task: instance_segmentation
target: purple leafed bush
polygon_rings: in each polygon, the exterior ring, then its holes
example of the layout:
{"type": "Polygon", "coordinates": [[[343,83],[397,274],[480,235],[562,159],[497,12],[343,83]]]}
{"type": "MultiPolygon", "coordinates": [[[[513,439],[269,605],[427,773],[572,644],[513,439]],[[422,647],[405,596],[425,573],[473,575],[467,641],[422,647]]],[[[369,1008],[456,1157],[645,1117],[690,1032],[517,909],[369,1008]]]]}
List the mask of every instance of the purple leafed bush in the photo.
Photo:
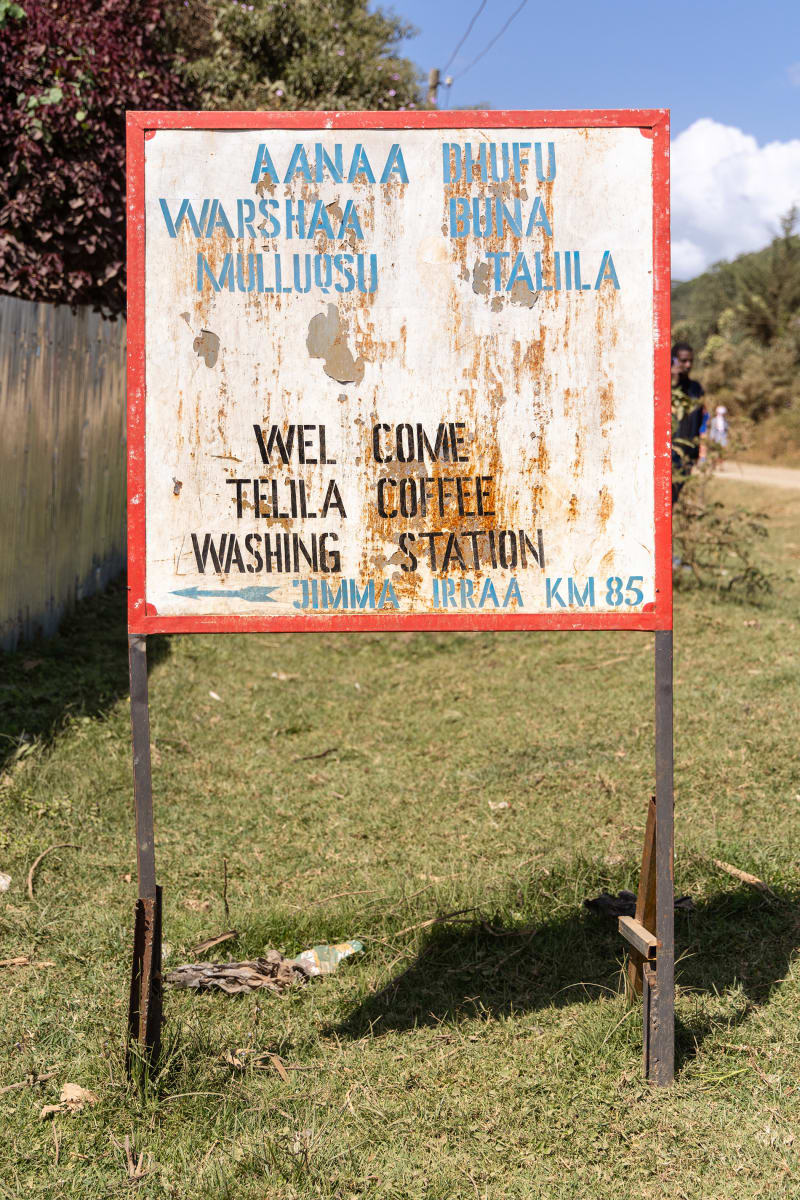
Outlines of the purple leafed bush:
{"type": "Polygon", "coordinates": [[[125,226],[125,109],[169,109],[182,107],[184,90],[171,69],[171,56],[162,40],[163,6],[158,0],[0,0],[0,291],[22,298],[91,305],[117,315],[125,304],[124,230],[125,226]]]}

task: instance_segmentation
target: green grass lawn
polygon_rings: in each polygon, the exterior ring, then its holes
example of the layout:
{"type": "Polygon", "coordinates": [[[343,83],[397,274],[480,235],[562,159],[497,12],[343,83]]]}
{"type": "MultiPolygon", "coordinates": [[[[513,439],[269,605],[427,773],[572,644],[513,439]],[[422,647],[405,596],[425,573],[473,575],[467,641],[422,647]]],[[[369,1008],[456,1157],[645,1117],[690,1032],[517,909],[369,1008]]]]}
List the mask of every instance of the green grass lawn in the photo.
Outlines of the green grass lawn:
{"type": "Polygon", "coordinates": [[[800,578],[800,494],[718,484],[720,493],[770,511],[771,538],[757,553],[780,574],[774,593],[757,607],[691,590],[678,593],[676,619],[676,889],[693,897],[697,912],[678,915],[678,1077],[673,1090],[653,1090],[641,1080],[641,1009],[626,1002],[622,985],[623,944],[614,927],[582,908],[601,889],[635,888],[648,797],[653,786],[652,635],[614,633],[173,637],[150,641],[152,734],[158,873],[164,889],[165,967],[177,966],[200,939],[234,926],[241,936],[216,953],[244,960],[272,947],[291,954],[316,942],[361,937],[366,950],[332,977],[283,995],[203,996],[167,991],[162,1072],[142,1094],[126,1084],[122,1059],[136,873],[123,591],[89,602],[58,638],[4,659],[0,684],[0,867],[13,881],[0,900],[0,957],[53,965],[0,966],[0,1197],[293,1197],[441,1198],[792,1197],[800,1195],[800,976],[794,954],[800,942],[800,769],[797,764],[800,578]],[[38,1118],[68,1081],[92,1090],[99,1102],[77,1114],[38,1118]],[[774,899],[748,888],[715,868],[715,857],[766,879],[774,899]],[[148,1174],[129,1184],[122,1146],[127,1135],[148,1174]],[[25,877],[36,855],[55,843],[74,843],[45,857],[30,901],[25,877]],[[278,1053],[288,1071],[254,1069],[245,1051],[278,1053]],[[1,1089],[51,1069],[53,1077],[31,1088],[1,1089]],[[222,905],[225,859],[229,916],[222,905]]]}

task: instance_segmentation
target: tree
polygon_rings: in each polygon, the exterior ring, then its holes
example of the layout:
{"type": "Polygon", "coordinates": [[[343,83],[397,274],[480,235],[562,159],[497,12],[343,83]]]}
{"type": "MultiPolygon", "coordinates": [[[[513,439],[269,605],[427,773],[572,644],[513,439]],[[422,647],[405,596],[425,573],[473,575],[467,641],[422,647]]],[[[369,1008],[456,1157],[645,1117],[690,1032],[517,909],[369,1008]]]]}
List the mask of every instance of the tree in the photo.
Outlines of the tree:
{"type": "Polygon", "coordinates": [[[421,105],[419,81],[413,64],[393,51],[411,29],[393,17],[368,11],[367,0],[181,0],[167,6],[159,0],[0,0],[0,291],[23,298],[99,307],[112,314],[123,311],[125,300],[125,109],[227,108],[262,109],[313,108],[412,108],[421,105]]]}
{"type": "Polygon", "coordinates": [[[124,308],[125,156],[125,109],[176,108],[185,104],[186,90],[172,68],[172,50],[162,36],[163,18],[161,0],[22,0],[21,4],[0,3],[0,290],[22,298],[93,305],[115,314],[124,308]]]}
{"type": "Polygon", "coordinates": [[[368,10],[368,0],[253,0],[252,4],[231,0],[187,0],[175,10],[172,28],[180,75],[200,107],[234,109],[411,109],[422,106],[419,73],[412,63],[393,51],[413,30],[393,16],[368,10]]]}
{"type": "Polygon", "coordinates": [[[742,262],[737,282],[738,291],[736,311],[737,323],[743,335],[763,347],[769,346],[790,332],[796,324],[800,310],[800,240],[795,231],[798,221],[798,210],[794,206],[780,221],[780,233],[760,256],[751,256],[742,262]]]}
{"type": "Polygon", "coordinates": [[[673,295],[673,338],[689,340],[698,349],[703,381],[713,404],[723,404],[736,416],[744,416],[755,422],[776,419],[782,424],[784,436],[796,441],[800,410],[800,236],[795,232],[799,213],[793,208],[780,220],[780,232],[764,250],[740,256],[732,262],[718,264],[697,279],[676,285],[673,295]]]}

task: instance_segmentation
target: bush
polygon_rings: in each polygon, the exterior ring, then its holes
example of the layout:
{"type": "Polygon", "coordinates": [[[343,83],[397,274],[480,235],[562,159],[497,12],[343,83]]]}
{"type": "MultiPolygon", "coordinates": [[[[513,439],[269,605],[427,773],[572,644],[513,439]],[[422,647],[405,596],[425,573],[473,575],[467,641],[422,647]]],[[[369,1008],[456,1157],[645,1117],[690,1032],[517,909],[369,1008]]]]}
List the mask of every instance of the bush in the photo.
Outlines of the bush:
{"type": "Polygon", "coordinates": [[[163,12],[160,0],[23,0],[22,6],[0,0],[0,126],[0,290],[26,299],[93,305],[115,315],[125,304],[125,109],[182,107],[187,92],[172,70],[172,53],[163,38],[163,12]]]}
{"type": "Polygon", "coordinates": [[[710,496],[709,489],[718,455],[711,447],[706,459],[695,468],[682,485],[681,491],[673,507],[673,563],[676,586],[691,584],[737,594],[750,601],[772,591],[772,578],[757,563],[754,549],[768,534],[764,514],[755,513],[741,507],[731,508],[710,496]]]}
{"type": "Polygon", "coordinates": [[[0,0],[0,291],[23,298],[97,307],[113,315],[122,311],[125,303],[125,110],[195,108],[286,109],[290,108],[391,109],[419,107],[422,98],[415,67],[392,50],[411,29],[393,17],[368,11],[367,0],[253,0],[187,0],[167,6],[153,0],[0,0]]]}

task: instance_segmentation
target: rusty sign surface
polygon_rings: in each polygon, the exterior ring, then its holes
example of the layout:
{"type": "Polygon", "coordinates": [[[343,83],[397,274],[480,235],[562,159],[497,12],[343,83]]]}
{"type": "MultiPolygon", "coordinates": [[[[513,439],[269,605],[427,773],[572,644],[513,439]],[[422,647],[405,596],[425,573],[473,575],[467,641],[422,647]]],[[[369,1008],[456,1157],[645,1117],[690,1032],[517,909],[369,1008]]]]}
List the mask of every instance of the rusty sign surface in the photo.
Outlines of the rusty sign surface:
{"type": "Polygon", "coordinates": [[[138,113],[129,115],[129,571],[131,631],[443,628],[671,628],[668,306],[668,128],[666,112],[394,113],[138,113]]]}

